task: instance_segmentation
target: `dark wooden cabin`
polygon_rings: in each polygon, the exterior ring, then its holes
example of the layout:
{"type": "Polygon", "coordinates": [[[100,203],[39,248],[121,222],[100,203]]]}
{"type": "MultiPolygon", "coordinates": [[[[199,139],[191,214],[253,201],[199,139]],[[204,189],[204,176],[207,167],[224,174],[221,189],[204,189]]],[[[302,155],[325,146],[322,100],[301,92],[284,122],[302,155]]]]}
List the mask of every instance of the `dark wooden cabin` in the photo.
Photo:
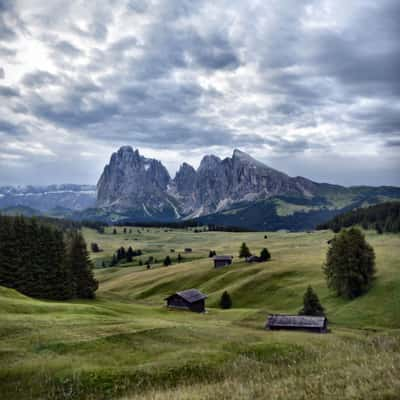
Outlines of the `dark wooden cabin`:
{"type": "Polygon", "coordinates": [[[252,256],[246,257],[246,262],[251,263],[256,263],[263,262],[263,259],[260,257],[253,255],[252,256]]]}
{"type": "Polygon", "coordinates": [[[172,308],[188,310],[200,313],[205,312],[205,300],[207,296],[196,289],[191,289],[183,291],[177,292],[171,295],[165,299],[167,307],[172,308]]]}
{"type": "Polygon", "coordinates": [[[217,268],[224,267],[232,264],[233,257],[231,256],[214,256],[213,259],[214,263],[214,267],[217,268]]]}
{"type": "Polygon", "coordinates": [[[269,315],[266,325],[266,329],[275,330],[298,330],[314,332],[322,333],[326,333],[328,330],[328,321],[326,317],[311,316],[293,315],[269,315]]]}

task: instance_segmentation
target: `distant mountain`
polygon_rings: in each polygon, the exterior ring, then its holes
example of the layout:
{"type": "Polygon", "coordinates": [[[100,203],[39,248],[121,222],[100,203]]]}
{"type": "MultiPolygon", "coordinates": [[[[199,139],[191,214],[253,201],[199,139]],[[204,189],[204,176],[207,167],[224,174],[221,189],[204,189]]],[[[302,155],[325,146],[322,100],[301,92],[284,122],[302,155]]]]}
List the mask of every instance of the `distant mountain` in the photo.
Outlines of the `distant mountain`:
{"type": "Polygon", "coordinates": [[[49,213],[53,210],[58,210],[62,209],[66,212],[82,210],[95,205],[96,201],[96,187],[92,185],[81,185],[66,184],[62,185],[38,186],[21,186],[11,187],[13,186],[0,187],[0,209],[16,207],[27,207],[36,210],[35,212],[49,213]]]}
{"type": "Polygon", "coordinates": [[[352,187],[348,188],[337,185],[315,182],[303,177],[291,177],[260,162],[240,150],[234,150],[232,157],[222,159],[213,155],[204,156],[197,170],[187,163],[183,163],[173,179],[160,161],[143,157],[129,146],[124,146],[112,155],[110,162],[105,168],[97,186],[98,191],[97,208],[85,214],[96,219],[104,218],[110,221],[171,221],[193,219],[201,223],[211,223],[257,229],[289,229],[293,230],[310,229],[343,211],[367,205],[400,198],[400,188],[392,187],[352,187]]]}

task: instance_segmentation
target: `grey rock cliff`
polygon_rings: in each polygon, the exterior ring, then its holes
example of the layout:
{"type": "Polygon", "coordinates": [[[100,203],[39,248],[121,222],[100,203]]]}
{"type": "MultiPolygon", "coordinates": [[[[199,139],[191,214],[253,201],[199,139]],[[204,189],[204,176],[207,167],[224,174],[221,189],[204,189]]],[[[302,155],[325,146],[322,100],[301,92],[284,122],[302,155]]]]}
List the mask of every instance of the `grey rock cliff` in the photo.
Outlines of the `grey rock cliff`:
{"type": "Polygon", "coordinates": [[[145,158],[140,155],[138,150],[133,151],[132,147],[128,146],[124,146],[112,155],[110,162],[104,169],[97,185],[98,196],[97,197],[97,207],[113,207],[118,209],[131,208],[138,208],[142,207],[146,213],[146,208],[153,208],[162,210],[168,202],[165,195],[167,186],[170,181],[169,173],[159,160],[145,158]]]}

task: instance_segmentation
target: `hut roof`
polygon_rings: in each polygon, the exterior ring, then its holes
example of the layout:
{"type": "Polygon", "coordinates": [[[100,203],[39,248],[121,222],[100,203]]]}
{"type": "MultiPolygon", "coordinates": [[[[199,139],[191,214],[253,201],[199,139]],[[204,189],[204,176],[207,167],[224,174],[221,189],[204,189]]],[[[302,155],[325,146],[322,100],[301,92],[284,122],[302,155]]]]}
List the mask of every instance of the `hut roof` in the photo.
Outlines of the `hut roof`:
{"type": "Polygon", "coordinates": [[[324,328],[324,327],[326,321],[326,317],[293,315],[271,315],[268,317],[267,326],[270,327],[284,327],[291,328],[289,327],[300,328],[324,328]]]}
{"type": "Polygon", "coordinates": [[[216,260],[222,260],[220,261],[228,260],[232,260],[233,258],[233,256],[229,256],[221,255],[219,256],[214,256],[213,259],[216,260]]]}
{"type": "Polygon", "coordinates": [[[203,294],[203,293],[196,289],[188,289],[188,290],[176,292],[176,293],[166,298],[168,299],[172,296],[177,295],[181,297],[185,300],[190,303],[193,303],[207,298],[207,295],[203,294]]]}

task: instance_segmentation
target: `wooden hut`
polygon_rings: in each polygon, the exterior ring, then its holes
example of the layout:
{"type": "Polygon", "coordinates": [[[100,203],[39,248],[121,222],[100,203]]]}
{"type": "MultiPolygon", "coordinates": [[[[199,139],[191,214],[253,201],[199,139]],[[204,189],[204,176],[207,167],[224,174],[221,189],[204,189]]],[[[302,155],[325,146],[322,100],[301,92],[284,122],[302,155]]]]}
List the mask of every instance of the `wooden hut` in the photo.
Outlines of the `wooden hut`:
{"type": "Polygon", "coordinates": [[[195,312],[202,313],[200,312],[205,312],[205,300],[207,296],[196,289],[191,289],[183,291],[177,292],[171,295],[165,299],[167,307],[172,308],[188,310],[195,312]]]}
{"type": "Polygon", "coordinates": [[[227,266],[232,264],[233,257],[231,256],[227,256],[221,255],[223,256],[214,256],[213,258],[214,264],[214,268],[218,268],[227,266]]]}
{"type": "Polygon", "coordinates": [[[317,316],[288,315],[287,315],[269,315],[266,325],[266,329],[274,330],[278,330],[282,329],[287,330],[299,330],[315,332],[322,333],[326,333],[328,330],[328,321],[326,317],[322,316],[321,317],[317,316]]]}
{"type": "Polygon", "coordinates": [[[184,251],[186,253],[191,253],[192,252],[192,248],[185,248],[184,251]]]}
{"type": "Polygon", "coordinates": [[[253,255],[252,256],[246,257],[246,262],[251,263],[257,263],[265,261],[261,258],[261,257],[253,255]]]}

